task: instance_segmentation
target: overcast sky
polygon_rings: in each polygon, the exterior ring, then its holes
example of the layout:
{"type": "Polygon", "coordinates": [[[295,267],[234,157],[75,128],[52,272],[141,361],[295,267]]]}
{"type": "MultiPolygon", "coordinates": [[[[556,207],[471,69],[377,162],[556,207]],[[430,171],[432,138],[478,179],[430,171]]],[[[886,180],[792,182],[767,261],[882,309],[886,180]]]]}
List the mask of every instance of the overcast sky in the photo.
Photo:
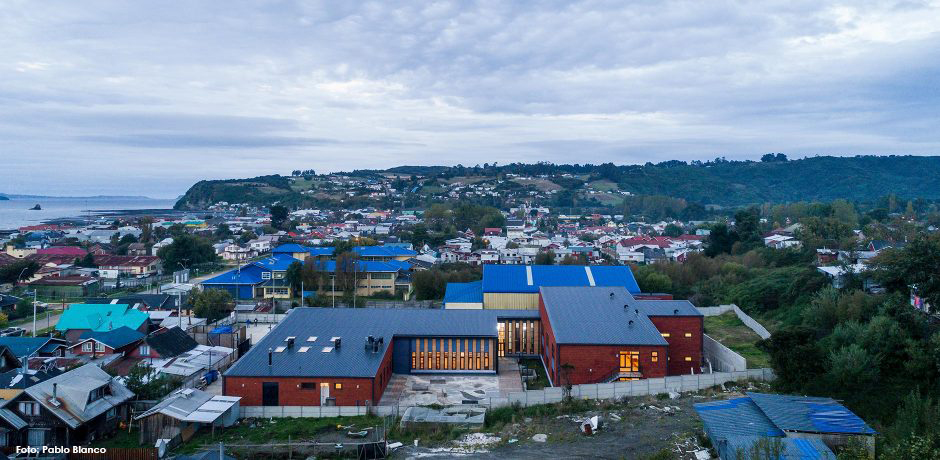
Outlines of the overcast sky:
{"type": "Polygon", "coordinates": [[[940,2],[711,1],[665,2],[583,1],[397,2],[181,1],[3,1],[0,10],[0,192],[66,195],[130,193],[173,198],[199,179],[244,177],[312,168],[320,172],[412,164],[481,164],[485,162],[641,163],[671,159],[756,158],[767,152],[786,152],[791,158],[820,154],[937,154],[940,141],[940,2]]]}

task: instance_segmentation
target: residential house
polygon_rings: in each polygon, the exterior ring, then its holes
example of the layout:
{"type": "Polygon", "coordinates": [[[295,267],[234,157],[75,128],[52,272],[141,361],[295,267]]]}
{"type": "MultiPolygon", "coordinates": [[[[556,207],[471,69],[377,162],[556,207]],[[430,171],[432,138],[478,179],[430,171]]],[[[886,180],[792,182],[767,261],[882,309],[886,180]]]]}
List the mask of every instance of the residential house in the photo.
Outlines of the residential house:
{"type": "Polygon", "coordinates": [[[189,388],[176,390],[151,408],[134,418],[140,425],[140,445],[152,445],[159,439],[177,439],[181,442],[185,442],[192,438],[200,429],[207,427],[227,427],[236,423],[239,417],[240,397],[216,395],[196,389],[189,388]]]}
{"type": "Polygon", "coordinates": [[[63,357],[68,343],[63,339],[48,337],[8,337],[0,337],[0,348],[5,347],[11,351],[17,359],[22,360],[32,356],[41,357],[63,357]]]}
{"type": "Polygon", "coordinates": [[[72,304],[63,313],[55,327],[58,332],[62,333],[69,343],[77,343],[85,332],[105,332],[124,327],[145,334],[149,331],[149,318],[147,314],[126,304],[72,304]]]}
{"type": "Polygon", "coordinates": [[[115,278],[157,274],[162,268],[159,257],[143,255],[144,256],[130,256],[107,255],[95,257],[95,262],[98,266],[102,277],[107,278],[115,278]]]}
{"type": "Polygon", "coordinates": [[[71,353],[78,356],[86,356],[92,359],[115,354],[123,356],[128,353],[134,351],[145,335],[138,331],[125,326],[121,326],[115,329],[106,331],[86,331],[81,334],[76,342],[68,348],[71,353]]]}
{"type": "Polygon", "coordinates": [[[135,395],[99,367],[92,364],[87,364],[30,386],[0,408],[0,424],[5,428],[6,444],[35,447],[50,446],[70,446],[87,444],[115,432],[128,415],[126,403],[135,395]]]}

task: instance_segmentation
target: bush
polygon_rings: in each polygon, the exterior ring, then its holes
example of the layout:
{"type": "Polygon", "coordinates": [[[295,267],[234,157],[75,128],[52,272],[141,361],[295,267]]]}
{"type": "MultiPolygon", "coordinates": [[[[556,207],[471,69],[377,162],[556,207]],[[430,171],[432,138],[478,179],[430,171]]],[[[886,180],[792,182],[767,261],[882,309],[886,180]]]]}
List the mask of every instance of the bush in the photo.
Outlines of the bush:
{"type": "Polygon", "coordinates": [[[0,328],[4,328],[7,327],[9,322],[7,314],[0,312],[0,328]]]}

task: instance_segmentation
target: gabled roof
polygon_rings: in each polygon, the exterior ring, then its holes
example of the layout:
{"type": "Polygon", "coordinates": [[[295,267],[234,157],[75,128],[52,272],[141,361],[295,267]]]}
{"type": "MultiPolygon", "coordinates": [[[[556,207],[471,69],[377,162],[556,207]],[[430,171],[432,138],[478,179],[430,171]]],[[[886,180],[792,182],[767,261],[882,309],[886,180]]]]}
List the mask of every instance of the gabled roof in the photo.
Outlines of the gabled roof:
{"type": "Polygon", "coordinates": [[[81,334],[79,342],[72,346],[78,346],[82,343],[88,340],[93,340],[105,344],[113,349],[117,349],[141,340],[145,335],[139,331],[123,326],[116,329],[108,331],[87,331],[81,334]]]}
{"type": "Polygon", "coordinates": [[[832,398],[769,394],[748,392],[747,394],[777,427],[785,431],[796,431],[818,433],[858,434],[876,434],[863,420],[832,398]]]}
{"type": "Polygon", "coordinates": [[[542,287],[540,292],[551,327],[558,344],[591,344],[667,346],[666,341],[644,311],[640,309],[632,295],[624,287],[542,287]]]}
{"type": "Polygon", "coordinates": [[[74,429],[102,414],[113,407],[116,407],[135,396],[132,392],[116,381],[102,369],[92,364],[87,364],[25,389],[25,393],[62,421],[74,429]],[[89,402],[89,395],[94,389],[108,387],[103,398],[89,402]],[[53,389],[53,384],[56,384],[57,401],[52,401],[53,389]]]}
{"type": "Polygon", "coordinates": [[[0,374],[0,389],[24,389],[56,376],[62,373],[57,367],[50,367],[46,371],[36,371],[30,370],[24,375],[21,368],[10,370],[0,374]]]}
{"type": "Polygon", "coordinates": [[[541,286],[618,286],[626,288],[630,292],[637,294],[640,290],[630,268],[626,266],[585,266],[563,265],[506,265],[484,264],[483,269],[483,292],[522,293],[538,293],[541,286]]]}
{"type": "Polygon", "coordinates": [[[287,254],[307,252],[307,248],[298,244],[294,243],[288,243],[280,245],[272,250],[272,253],[277,254],[287,254]]]}
{"type": "Polygon", "coordinates": [[[107,331],[125,326],[135,330],[141,327],[149,318],[147,314],[139,310],[131,308],[126,304],[71,304],[69,308],[63,313],[55,327],[59,331],[64,331],[72,329],[88,329],[94,331],[107,331]]]}
{"type": "Polygon", "coordinates": [[[361,257],[389,257],[412,256],[417,255],[417,252],[403,247],[395,246],[357,246],[352,248],[352,252],[356,253],[361,257]]]}
{"type": "Polygon", "coordinates": [[[482,281],[475,281],[466,283],[447,283],[443,301],[445,305],[448,303],[483,303],[482,281]]]}
{"type": "Polygon", "coordinates": [[[273,255],[254,262],[248,265],[255,265],[260,267],[265,270],[276,271],[285,271],[293,262],[300,262],[299,260],[285,254],[275,254],[273,255]]]}
{"type": "MultiPolygon", "coordinates": [[[[356,260],[356,271],[363,272],[398,272],[410,269],[410,264],[402,261],[372,261],[356,260]]],[[[322,269],[328,272],[335,272],[336,268],[336,261],[330,260],[322,264],[322,269]]]]}
{"type": "Polygon", "coordinates": [[[0,346],[8,347],[17,357],[24,357],[38,351],[44,353],[53,351],[60,346],[66,346],[66,341],[61,339],[46,337],[0,337],[0,346]]]}
{"type": "Polygon", "coordinates": [[[241,397],[215,395],[196,389],[181,389],[175,391],[166,397],[152,408],[135,417],[136,421],[154,414],[159,413],[181,421],[200,423],[211,423],[215,421],[240,401],[241,397]]]}
{"type": "Polygon", "coordinates": [[[104,304],[108,303],[117,304],[124,304],[133,305],[138,303],[143,304],[149,308],[159,308],[166,307],[168,303],[172,303],[173,296],[166,294],[136,294],[131,296],[116,298],[87,298],[84,303],[89,304],[104,304]]]}
{"type": "Polygon", "coordinates": [[[229,271],[217,276],[201,282],[200,284],[216,285],[220,284],[227,285],[231,284],[242,285],[257,285],[263,281],[261,274],[264,270],[263,268],[253,264],[249,264],[237,269],[229,271]]]}
{"type": "Polygon", "coordinates": [[[171,358],[194,349],[199,344],[179,327],[172,327],[163,332],[153,334],[146,338],[146,343],[164,358],[171,358]]]}

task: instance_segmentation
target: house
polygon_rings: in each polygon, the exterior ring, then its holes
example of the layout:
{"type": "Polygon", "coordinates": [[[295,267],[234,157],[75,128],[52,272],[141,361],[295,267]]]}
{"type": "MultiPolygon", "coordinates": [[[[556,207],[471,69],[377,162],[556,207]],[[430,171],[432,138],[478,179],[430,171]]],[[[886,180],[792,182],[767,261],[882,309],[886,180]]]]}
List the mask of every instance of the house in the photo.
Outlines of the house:
{"type": "Polygon", "coordinates": [[[44,357],[51,357],[64,356],[65,349],[67,348],[67,342],[63,339],[48,337],[0,337],[0,347],[5,347],[12,351],[17,358],[21,360],[31,356],[44,357]]]}
{"type": "Polygon", "coordinates": [[[0,422],[5,430],[7,445],[14,445],[38,447],[45,446],[69,446],[87,444],[114,432],[127,417],[126,402],[135,395],[96,365],[87,364],[28,387],[0,408],[0,422]]]}
{"type": "Polygon", "coordinates": [[[795,248],[799,248],[802,243],[793,236],[778,234],[772,234],[763,238],[764,245],[768,247],[776,249],[795,248]]]}
{"type": "Polygon", "coordinates": [[[178,306],[177,302],[179,298],[175,295],[165,294],[134,294],[126,297],[114,298],[91,298],[85,299],[85,304],[126,304],[141,311],[162,310],[176,310],[178,306]]]}
{"type": "Polygon", "coordinates": [[[88,254],[87,250],[83,248],[75,246],[55,246],[47,248],[39,249],[36,252],[37,255],[53,255],[68,256],[74,259],[76,258],[80,259],[84,257],[88,254]]]}
{"type": "Polygon", "coordinates": [[[352,248],[352,252],[356,254],[360,260],[369,261],[381,261],[385,262],[392,261],[405,261],[410,258],[417,256],[417,252],[401,246],[394,245],[392,246],[357,246],[352,248]]]}
{"type": "Polygon", "coordinates": [[[859,442],[868,447],[873,457],[875,432],[859,417],[831,398],[768,394],[746,392],[746,396],[727,400],[695,404],[694,408],[703,422],[705,430],[721,460],[755,460],[750,451],[754,445],[761,442],[775,444],[783,451],[783,458],[837,458],[832,450],[850,443],[859,442]]]}
{"type": "Polygon", "coordinates": [[[137,256],[104,255],[95,257],[95,263],[97,264],[102,277],[107,278],[115,278],[157,274],[162,268],[159,257],[155,256],[143,255],[137,256]]]}
{"type": "Polygon", "coordinates": [[[199,345],[193,338],[179,327],[170,327],[172,328],[158,330],[145,338],[141,344],[129,354],[130,356],[143,359],[170,359],[192,350],[199,345]]]}
{"type": "Polygon", "coordinates": [[[152,445],[159,439],[174,439],[178,437],[180,442],[185,442],[192,438],[202,427],[227,427],[236,423],[239,416],[239,397],[215,395],[196,389],[189,388],[174,391],[154,406],[134,418],[140,425],[140,444],[145,445],[152,445]]]}
{"type": "Polygon", "coordinates": [[[0,311],[4,311],[8,312],[14,310],[16,306],[16,304],[22,300],[21,298],[9,295],[4,294],[0,294],[0,311]]]}
{"type": "Polygon", "coordinates": [[[123,327],[142,333],[148,332],[149,324],[149,318],[147,314],[126,304],[72,304],[62,314],[55,327],[57,331],[61,332],[69,343],[75,343],[79,341],[82,334],[89,331],[98,332],[104,332],[123,327]]]}
{"type": "Polygon", "coordinates": [[[76,343],[69,347],[71,353],[78,356],[87,356],[93,359],[102,356],[117,354],[124,355],[136,349],[137,345],[146,336],[142,333],[126,326],[122,326],[115,329],[106,331],[85,331],[79,337],[76,343]]]}
{"type": "Polygon", "coordinates": [[[0,372],[5,372],[20,367],[21,363],[13,351],[8,347],[4,346],[0,346],[0,372]]]}
{"type": "Polygon", "coordinates": [[[132,243],[128,245],[127,250],[127,255],[134,256],[145,256],[149,255],[146,244],[138,242],[136,243],[132,243]]]}
{"type": "MultiPolygon", "coordinates": [[[[54,367],[42,370],[35,370],[21,367],[0,373],[0,405],[2,405],[2,400],[11,400],[21,393],[27,388],[56,376],[62,373],[62,371],[54,367]]],[[[0,432],[0,441],[2,441],[3,434],[0,432]]],[[[0,443],[0,448],[6,445],[0,443]]]]}
{"type": "Polygon", "coordinates": [[[701,369],[704,323],[702,314],[688,301],[638,300],[624,287],[545,287],[540,288],[539,308],[542,326],[542,357],[551,380],[555,385],[593,383],[699,373],[701,369]]]}
{"type": "Polygon", "coordinates": [[[57,299],[66,299],[93,296],[98,294],[99,287],[99,283],[97,279],[84,276],[60,276],[56,277],[47,277],[27,283],[30,288],[36,291],[38,297],[57,299]]]}

